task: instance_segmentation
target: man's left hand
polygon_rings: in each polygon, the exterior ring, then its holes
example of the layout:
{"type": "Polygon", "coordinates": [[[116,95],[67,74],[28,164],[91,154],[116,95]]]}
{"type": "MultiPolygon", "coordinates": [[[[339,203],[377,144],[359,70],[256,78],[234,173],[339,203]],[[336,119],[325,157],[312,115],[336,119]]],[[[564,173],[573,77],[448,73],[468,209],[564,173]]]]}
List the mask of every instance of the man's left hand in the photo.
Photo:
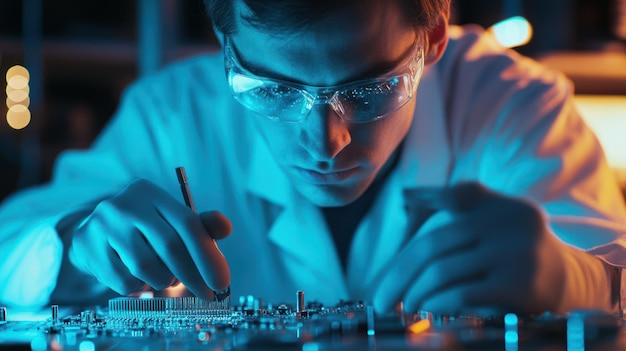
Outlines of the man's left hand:
{"type": "Polygon", "coordinates": [[[389,266],[374,295],[374,306],[378,312],[390,311],[398,302],[403,301],[404,311],[411,312],[423,310],[444,314],[494,314],[510,312],[527,313],[537,313],[558,308],[564,291],[565,269],[563,252],[569,248],[552,234],[541,210],[529,201],[495,193],[476,183],[463,183],[450,188],[417,190],[409,196],[425,205],[438,209],[447,215],[443,225],[415,234],[389,266]]]}

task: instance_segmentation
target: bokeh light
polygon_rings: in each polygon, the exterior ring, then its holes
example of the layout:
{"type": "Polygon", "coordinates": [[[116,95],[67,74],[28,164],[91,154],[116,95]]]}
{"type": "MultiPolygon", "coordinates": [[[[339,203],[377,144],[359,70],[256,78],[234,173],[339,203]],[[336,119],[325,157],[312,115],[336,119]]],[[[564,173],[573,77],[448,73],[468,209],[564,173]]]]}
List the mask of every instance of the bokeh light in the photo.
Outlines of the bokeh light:
{"type": "Polygon", "coordinates": [[[30,88],[28,85],[20,89],[17,89],[7,84],[7,86],[5,90],[7,95],[7,96],[13,92],[18,90],[21,91],[28,93],[30,93],[30,88]]]}
{"type": "Polygon", "coordinates": [[[8,69],[6,75],[6,81],[9,82],[14,77],[22,77],[26,79],[27,82],[30,78],[30,75],[27,69],[24,67],[20,65],[15,65],[8,69]]]}
{"type": "Polygon", "coordinates": [[[7,85],[12,88],[17,90],[26,89],[28,86],[29,81],[26,77],[22,76],[15,76],[7,80],[7,85]]]}
{"type": "Polygon", "coordinates": [[[79,345],[79,351],[95,351],[96,349],[95,345],[92,341],[88,340],[83,340],[85,341],[81,341],[79,345]]]}
{"type": "Polygon", "coordinates": [[[20,104],[16,104],[10,108],[7,112],[6,118],[7,122],[11,128],[16,129],[22,129],[26,127],[30,122],[31,118],[31,114],[29,110],[26,106],[20,104]]]}
{"type": "Polygon", "coordinates": [[[516,314],[513,313],[509,313],[504,316],[504,322],[506,326],[517,326],[518,320],[518,318],[516,314]]]}
{"type": "Polygon", "coordinates": [[[6,101],[6,105],[9,109],[14,106],[17,105],[23,105],[27,107],[30,105],[30,99],[27,95],[26,99],[19,101],[15,101],[7,97],[6,101]]]}
{"type": "Polygon", "coordinates": [[[493,25],[489,30],[500,44],[505,47],[510,48],[521,46],[527,44],[531,39],[533,34],[533,30],[531,25],[524,17],[516,16],[504,20],[493,25]]]}
{"type": "Polygon", "coordinates": [[[431,324],[430,320],[426,319],[422,319],[410,325],[407,329],[411,334],[417,335],[429,330],[432,324],[431,324]]]}
{"type": "Polygon", "coordinates": [[[7,94],[7,99],[12,101],[13,102],[22,104],[22,102],[29,98],[29,92],[24,90],[15,90],[10,93],[7,94]]]}
{"type": "Polygon", "coordinates": [[[6,77],[7,85],[5,90],[7,95],[6,102],[8,109],[6,116],[7,122],[11,128],[18,129],[24,129],[30,122],[31,118],[31,114],[28,108],[30,104],[30,99],[29,95],[30,91],[29,85],[30,75],[28,71],[24,66],[16,65],[8,69],[6,73],[6,77]]]}

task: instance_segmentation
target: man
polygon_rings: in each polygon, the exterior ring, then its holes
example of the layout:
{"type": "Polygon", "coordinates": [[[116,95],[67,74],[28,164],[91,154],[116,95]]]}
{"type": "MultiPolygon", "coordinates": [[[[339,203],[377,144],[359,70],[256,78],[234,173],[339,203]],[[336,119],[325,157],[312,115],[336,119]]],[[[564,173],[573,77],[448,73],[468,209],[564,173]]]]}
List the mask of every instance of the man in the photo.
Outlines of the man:
{"type": "Polygon", "coordinates": [[[341,299],[364,299],[384,313],[403,300],[405,311],[429,310],[441,313],[563,312],[578,308],[618,309],[621,266],[626,266],[626,216],[624,205],[597,142],[572,105],[571,87],[564,78],[501,48],[479,29],[448,26],[449,2],[444,0],[384,1],[206,1],[224,50],[223,55],[199,57],[176,65],[129,88],[115,117],[89,151],[66,153],[58,163],[53,183],[19,194],[4,204],[1,213],[3,251],[1,300],[10,304],[42,304],[49,300],[74,303],[100,301],[115,294],[128,294],[149,287],[160,290],[181,282],[193,293],[206,299],[230,284],[234,295],[254,294],[270,301],[291,301],[295,289],[303,289],[309,298],[331,304],[341,299]],[[184,205],[173,169],[184,165],[199,215],[184,205]]]}

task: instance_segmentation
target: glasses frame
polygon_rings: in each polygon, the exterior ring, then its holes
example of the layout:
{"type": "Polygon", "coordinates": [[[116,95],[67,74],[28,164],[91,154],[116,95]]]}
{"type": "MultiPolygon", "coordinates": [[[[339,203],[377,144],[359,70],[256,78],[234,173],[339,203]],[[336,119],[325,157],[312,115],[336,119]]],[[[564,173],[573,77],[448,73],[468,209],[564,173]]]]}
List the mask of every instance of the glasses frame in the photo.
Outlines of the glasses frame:
{"type": "Polygon", "coordinates": [[[227,35],[224,41],[224,62],[227,79],[232,95],[240,104],[248,109],[269,119],[286,123],[297,123],[303,121],[310,113],[315,104],[329,104],[342,120],[352,123],[368,123],[381,119],[405,106],[416,94],[424,67],[424,49],[417,38],[413,45],[411,55],[402,63],[388,72],[375,78],[364,79],[333,86],[316,86],[297,83],[279,79],[262,76],[251,72],[242,65],[238,56],[227,35]],[[275,116],[264,114],[240,99],[233,85],[232,80],[234,75],[241,75],[251,79],[286,87],[296,90],[303,96],[306,102],[298,119],[289,120],[275,116]],[[366,120],[353,120],[347,115],[339,97],[343,93],[347,91],[353,91],[360,87],[372,86],[373,84],[386,82],[395,78],[410,84],[408,96],[401,104],[386,112],[366,120]]]}

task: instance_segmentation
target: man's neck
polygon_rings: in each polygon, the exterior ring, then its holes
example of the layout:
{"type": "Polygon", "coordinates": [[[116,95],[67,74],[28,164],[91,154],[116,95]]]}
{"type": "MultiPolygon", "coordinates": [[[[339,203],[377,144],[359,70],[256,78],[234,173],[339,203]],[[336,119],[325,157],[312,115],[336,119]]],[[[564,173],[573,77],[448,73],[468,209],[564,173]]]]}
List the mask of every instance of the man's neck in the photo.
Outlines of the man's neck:
{"type": "Polygon", "coordinates": [[[383,168],[380,173],[366,191],[356,200],[346,206],[338,207],[330,207],[322,208],[323,214],[334,241],[337,252],[345,272],[347,268],[347,261],[352,240],[359,224],[377,198],[383,185],[398,162],[401,146],[398,149],[383,168]]]}

